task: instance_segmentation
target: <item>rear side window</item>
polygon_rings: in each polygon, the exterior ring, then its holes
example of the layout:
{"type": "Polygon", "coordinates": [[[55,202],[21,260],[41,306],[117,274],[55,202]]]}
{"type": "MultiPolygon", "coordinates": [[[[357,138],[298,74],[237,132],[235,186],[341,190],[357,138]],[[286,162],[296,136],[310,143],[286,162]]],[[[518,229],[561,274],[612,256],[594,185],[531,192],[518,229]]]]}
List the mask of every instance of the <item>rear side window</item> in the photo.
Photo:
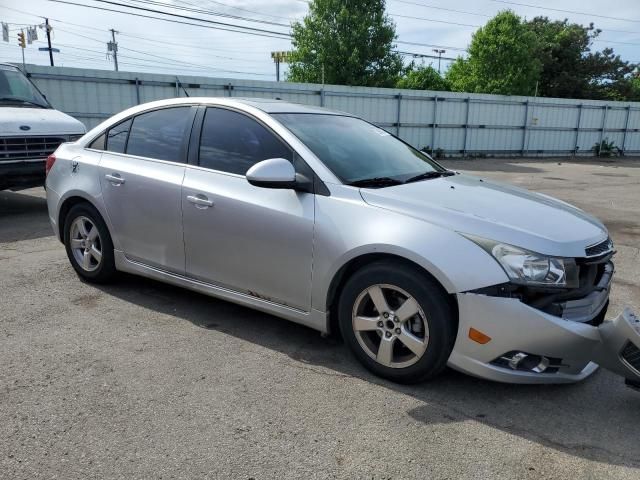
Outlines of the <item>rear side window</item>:
{"type": "Polygon", "coordinates": [[[183,147],[187,131],[191,126],[189,121],[192,117],[191,112],[191,107],[179,107],[152,111],[134,117],[126,148],[126,154],[141,156],[156,159],[177,162],[185,162],[183,147]]]}
{"type": "Polygon", "coordinates": [[[107,140],[106,149],[111,152],[118,153],[124,153],[125,148],[126,144],[127,138],[132,121],[131,119],[123,122],[110,129],[107,134],[107,140]]]}
{"type": "Polygon", "coordinates": [[[248,169],[255,164],[261,161],[272,158],[284,158],[292,161],[293,154],[291,150],[271,132],[257,121],[245,115],[229,110],[217,108],[207,108],[202,128],[199,152],[199,166],[230,173],[245,175],[248,169]]]}

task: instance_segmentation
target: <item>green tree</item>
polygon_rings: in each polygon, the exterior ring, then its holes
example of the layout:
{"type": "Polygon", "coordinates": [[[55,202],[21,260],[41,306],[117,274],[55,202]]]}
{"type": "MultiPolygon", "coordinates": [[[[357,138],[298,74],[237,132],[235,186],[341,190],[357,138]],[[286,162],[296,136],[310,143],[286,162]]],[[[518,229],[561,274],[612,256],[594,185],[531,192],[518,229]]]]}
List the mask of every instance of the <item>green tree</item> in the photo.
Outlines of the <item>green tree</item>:
{"type": "Polygon", "coordinates": [[[405,70],[403,76],[398,79],[396,86],[399,88],[407,89],[424,90],[449,91],[450,87],[446,79],[441,76],[432,66],[416,66],[414,62],[412,62],[405,70]]]}
{"type": "Polygon", "coordinates": [[[565,21],[552,21],[545,17],[537,17],[525,24],[529,30],[535,34],[539,42],[539,58],[542,64],[539,87],[539,93],[544,96],[567,98],[611,99],[616,100],[627,98],[631,93],[631,74],[636,67],[624,61],[609,48],[596,52],[591,51],[592,44],[601,32],[591,24],[587,27],[565,21]]]}
{"type": "Polygon", "coordinates": [[[394,86],[403,66],[402,59],[398,53],[394,52],[395,24],[385,13],[385,0],[312,0],[309,5],[309,14],[300,22],[295,22],[292,26],[292,42],[294,47],[287,79],[293,82],[320,82],[324,72],[325,82],[333,84],[390,87],[394,86]]]}
{"type": "Polygon", "coordinates": [[[640,72],[636,71],[631,79],[629,79],[629,86],[630,94],[628,100],[633,101],[640,101],[640,72]]]}
{"type": "Polygon", "coordinates": [[[473,34],[466,59],[458,58],[447,71],[446,78],[450,83],[452,90],[458,91],[512,95],[530,95],[534,92],[542,67],[539,57],[539,43],[536,36],[514,12],[507,10],[498,14],[473,34]]]}

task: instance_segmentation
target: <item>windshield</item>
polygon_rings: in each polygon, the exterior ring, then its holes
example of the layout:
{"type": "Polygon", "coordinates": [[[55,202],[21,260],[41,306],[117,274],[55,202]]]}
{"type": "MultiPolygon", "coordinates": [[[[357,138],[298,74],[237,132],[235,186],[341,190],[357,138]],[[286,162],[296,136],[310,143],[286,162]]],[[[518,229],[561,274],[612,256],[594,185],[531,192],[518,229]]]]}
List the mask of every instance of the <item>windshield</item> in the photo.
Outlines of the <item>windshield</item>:
{"type": "Polygon", "coordinates": [[[22,106],[31,107],[36,106],[46,108],[51,107],[43,96],[24,75],[23,73],[14,68],[0,65],[0,107],[13,106],[22,106]]]}
{"type": "Polygon", "coordinates": [[[367,181],[376,181],[382,186],[402,183],[415,177],[431,173],[436,175],[446,171],[425,155],[396,138],[384,130],[357,118],[345,116],[318,114],[289,114],[272,115],[296,135],[344,184],[362,184],[367,181]]]}

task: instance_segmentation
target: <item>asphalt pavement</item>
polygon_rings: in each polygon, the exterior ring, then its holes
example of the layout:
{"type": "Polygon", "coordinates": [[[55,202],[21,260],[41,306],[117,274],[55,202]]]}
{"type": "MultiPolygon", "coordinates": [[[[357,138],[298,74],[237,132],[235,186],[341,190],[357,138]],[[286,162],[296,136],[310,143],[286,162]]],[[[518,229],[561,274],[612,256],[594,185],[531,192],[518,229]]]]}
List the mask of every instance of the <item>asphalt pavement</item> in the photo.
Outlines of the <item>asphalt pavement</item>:
{"type": "MultiPolygon", "coordinates": [[[[363,370],[336,338],[323,338],[313,330],[252,310],[145,279],[124,275],[117,284],[98,287],[81,282],[70,267],[63,248],[49,227],[43,189],[0,193],[0,479],[115,479],[186,478],[247,479],[381,479],[574,478],[640,479],[640,394],[625,387],[621,379],[603,370],[580,384],[560,386],[523,386],[496,384],[448,371],[432,382],[404,387],[380,379],[363,370]]],[[[586,161],[486,159],[442,162],[451,168],[506,181],[562,198],[600,217],[609,228],[617,248],[615,280],[609,318],[629,304],[640,312],[640,160],[596,164],[586,161]]]]}

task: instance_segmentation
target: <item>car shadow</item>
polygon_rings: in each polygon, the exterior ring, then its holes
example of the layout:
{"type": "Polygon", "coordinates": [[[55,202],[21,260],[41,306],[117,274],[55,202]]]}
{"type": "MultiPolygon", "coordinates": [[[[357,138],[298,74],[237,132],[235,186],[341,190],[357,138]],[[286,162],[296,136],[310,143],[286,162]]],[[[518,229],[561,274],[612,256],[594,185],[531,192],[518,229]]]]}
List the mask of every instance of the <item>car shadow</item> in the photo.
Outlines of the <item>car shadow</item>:
{"type": "Polygon", "coordinates": [[[9,243],[18,241],[35,239],[54,235],[49,221],[46,200],[43,189],[39,188],[19,193],[7,191],[0,191],[0,243],[9,243]]]}
{"type": "Polygon", "coordinates": [[[106,293],[149,309],[187,321],[203,329],[214,330],[283,353],[299,365],[322,374],[348,376],[412,396],[420,401],[421,405],[406,412],[411,418],[428,425],[457,422],[480,422],[485,425],[569,455],[605,463],[640,468],[640,443],[637,438],[640,422],[640,394],[625,387],[621,379],[605,372],[599,372],[585,382],[573,385],[551,385],[533,386],[500,384],[478,379],[448,370],[430,382],[414,385],[399,385],[384,380],[369,373],[354,359],[339,339],[332,337],[324,338],[316,331],[254,310],[154,281],[123,274],[117,283],[98,287],[106,293]]]}

